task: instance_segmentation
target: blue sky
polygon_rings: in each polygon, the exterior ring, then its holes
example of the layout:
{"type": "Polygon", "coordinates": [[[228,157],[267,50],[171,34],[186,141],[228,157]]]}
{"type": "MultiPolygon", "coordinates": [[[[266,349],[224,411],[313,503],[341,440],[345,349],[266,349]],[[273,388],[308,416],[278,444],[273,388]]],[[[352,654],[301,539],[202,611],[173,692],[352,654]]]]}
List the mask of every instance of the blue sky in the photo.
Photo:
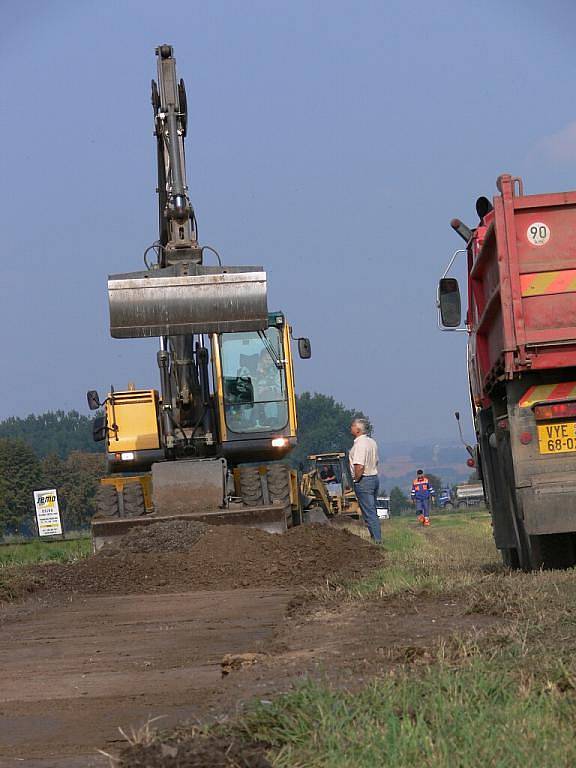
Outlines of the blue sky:
{"type": "Polygon", "coordinates": [[[448,440],[455,438],[454,409],[468,413],[464,338],[436,330],[435,282],[460,241],[448,225],[454,215],[474,224],[475,197],[494,194],[496,177],[503,171],[522,176],[529,194],[576,187],[575,61],[572,41],[576,11],[565,2],[413,2],[327,1],[179,3],[66,1],[3,3],[0,37],[2,139],[0,154],[3,256],[0,283],[0,331],[4,356],[0,417],[59,408],[85,410],[85,390],[135,382],[140,386],[156,386],[155,342],[109,339],[105,276],[141,268],[143,249],[156,238],[155,155],[149,88],[155,73],[154,46],[166,42],[174,45],[179,74],[187,83],[190,116],[187,149],[188,180],[203,243],[216,246],[228,263],[264,263],[269,274],[270,308],[284,308],[297,333],[311,336],[314,358],[297,365],[298,389],[324,392],[370,415],[381,442],[448,440]]]}

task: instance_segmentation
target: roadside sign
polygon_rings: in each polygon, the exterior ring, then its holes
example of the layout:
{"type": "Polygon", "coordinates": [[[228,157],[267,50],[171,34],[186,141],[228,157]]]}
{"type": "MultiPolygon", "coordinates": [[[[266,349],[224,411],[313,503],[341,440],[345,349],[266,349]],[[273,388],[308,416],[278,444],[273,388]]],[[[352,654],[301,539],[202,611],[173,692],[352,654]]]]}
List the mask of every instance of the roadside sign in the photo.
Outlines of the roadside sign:
{"type": "Polygon", "coordinates": [[[62,527],[59,509],[56,489],[34,491],[34,498],[39,536],[45,536],[62,535],[62,527]]]}

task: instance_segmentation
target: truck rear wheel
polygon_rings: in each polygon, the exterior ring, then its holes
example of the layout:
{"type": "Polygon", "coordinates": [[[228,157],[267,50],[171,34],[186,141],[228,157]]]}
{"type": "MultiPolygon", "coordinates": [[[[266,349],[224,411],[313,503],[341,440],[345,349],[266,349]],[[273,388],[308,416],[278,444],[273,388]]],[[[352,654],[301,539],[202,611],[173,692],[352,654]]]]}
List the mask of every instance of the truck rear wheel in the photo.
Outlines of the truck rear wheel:
{"type": "Polygon", "coordinates": [[[576,563],[576,549],[573,534],[566,533],[564,534],[552,534],[533,536],[531,538],[533,555],[534,567],[547,570],[552,569],[564,569],[573,567],[576,563]]]}
{"type": "Polygon", "coordinates": [[[123,505],[124,517],[135,517],[143,515],[146,513],[145,503],[143,489],[140,482],[133,482],[128,484],[124,485],[123,492],[123,505]]]}
{"type": "Polygon", "coordinates": [[[242,499],[242,503],[246,506],[258,506],[263,504],[263,492],[259,469],[258,467],[248,466],[239,466],[240,486],[240,494],[242,499]]]}
{"type": "Polygon", "coordinates": [[[513,548],[507,548],[501,550],[502,561],[505,566],[511,569],[516,570],[520,569],[520,563],[517,549],[513,548]]]}
{"type": "Polygon", "coordinates": [[[97,488],[95,505],[96,507],[95,517],[119,517],[120,513],[120,504],[117,489],[112,485],[101,485],[97,488]]]}

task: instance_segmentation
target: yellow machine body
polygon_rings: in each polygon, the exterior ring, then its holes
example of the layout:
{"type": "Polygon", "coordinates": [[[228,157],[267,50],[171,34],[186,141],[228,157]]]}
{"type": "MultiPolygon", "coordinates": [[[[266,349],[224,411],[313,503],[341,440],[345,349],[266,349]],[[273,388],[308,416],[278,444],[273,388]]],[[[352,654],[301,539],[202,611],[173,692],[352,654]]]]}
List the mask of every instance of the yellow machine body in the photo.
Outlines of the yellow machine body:
{"type": "Polygon", "coordinates": [[[105,404],[108,429],[108,453],[134,452],[144,450],[158,450],[160,446],[160,441],[158,421],[158,393],[154,390],[130,390],[110,393],[105,404]]]}

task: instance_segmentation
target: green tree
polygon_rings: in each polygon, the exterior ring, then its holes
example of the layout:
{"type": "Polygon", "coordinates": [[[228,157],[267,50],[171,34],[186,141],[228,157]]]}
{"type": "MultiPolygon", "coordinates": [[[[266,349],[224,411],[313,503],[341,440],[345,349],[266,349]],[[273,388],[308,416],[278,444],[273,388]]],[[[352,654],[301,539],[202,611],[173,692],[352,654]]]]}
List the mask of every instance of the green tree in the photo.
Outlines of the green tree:
{"type": "Polygon", "coordinates": [[[353,439],[350,433],[350,424],[354,418],[367,418],[362,412],[346,408],[342,403],[336,402],[333,397],[317,393],[304,392],[297,397],[298,431],[298,445],[292,453],[290,458],[293,465],[297,466],[301,461],[305,463],[308,455],[318,453],[347,450],[351,447],[353,439]]]}
{"type": "Polygon", "coordinates": [[[32,449],[22,440],[14,440],[0,437],[0,533],[17,529],[23,524],[27,527],[32,528],[34,519],[34,507],[33,490],[43,490],[44,480],[40,462],[32,449]]]}
{"type": "Polygon", "coordinates": [[[430,482],[431,487],[432,487],[438,496],[443,486],[442,478],[434,474],[430,473],[425,473],[430,482]]]}
{"type": "Polygon", "coordinates": [[[73,451],[78,451],[98,453],[104,451],[101,443],[94,443],[92,436],[92,428],[93,418],[82,415],[75,411],[66,412],[59,410],[36,415],[32,414],[24,418],[12,417],[0,422],[0,438],[21,439],[33,448],[37,456],[42,457],[52,454],[64,458],[73,451]]]}
{"type": "Polygon", "coordinates": [[[394,486],[391,490],[390,495],[390,515],[400,515],[404,509],[409,508],[410,504],[408,497],[398,486],[394,486]]]}
{"type": "Polygon", "coordinates": [[[72,452],[65,460],[53,455],[46,457],[42,462],[42,471],[45,479],[46,487],[56,488],[58,495],[59,505],[65,529],[79,529],[87,524],[95,512],[95,495],[99,479],[105,473],[105,464],[104,455],[81,452],[72,452]]]}

